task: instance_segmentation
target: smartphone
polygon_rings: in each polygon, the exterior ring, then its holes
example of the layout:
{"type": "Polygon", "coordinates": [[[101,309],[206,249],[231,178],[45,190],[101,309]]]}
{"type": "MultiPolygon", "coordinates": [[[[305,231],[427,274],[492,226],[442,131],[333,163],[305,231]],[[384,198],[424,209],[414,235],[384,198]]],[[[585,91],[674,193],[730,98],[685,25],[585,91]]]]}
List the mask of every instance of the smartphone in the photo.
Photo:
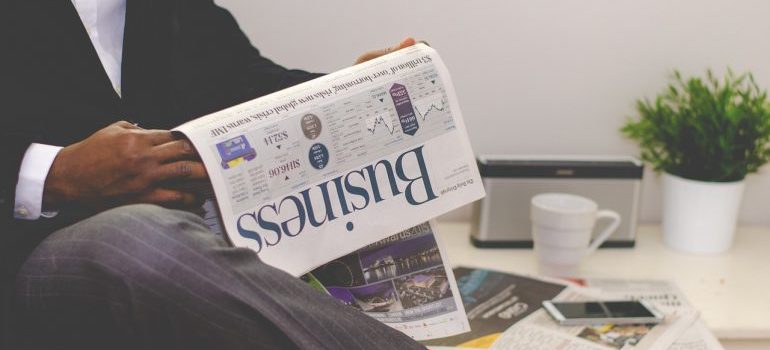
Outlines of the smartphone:
{"type": "Polygon", "coordinates": [[[656,324],[662,322],[664,318],[662,314],[644,300],[639,301],[602,301],[580,302],[567,302],[545,301],[542,303],[547,312],[560,324],[570,326],[580,325],[603,324],[609,323],[616,324],[656,324]]]}

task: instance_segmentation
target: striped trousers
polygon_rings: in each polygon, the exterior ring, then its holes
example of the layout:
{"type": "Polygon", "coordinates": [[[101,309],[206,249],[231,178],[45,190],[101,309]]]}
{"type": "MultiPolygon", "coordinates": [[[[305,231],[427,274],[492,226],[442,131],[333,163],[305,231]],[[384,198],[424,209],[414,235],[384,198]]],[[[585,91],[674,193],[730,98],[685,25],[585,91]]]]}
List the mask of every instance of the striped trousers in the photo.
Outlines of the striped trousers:
{"type": "Polygon", "coordinates": [[[40,244],[22,267],[16,282],[16,305],[22,340],[27,348],[38,349],[408,349],[424,348],[410,338],[347,306],[311,288],[300,280],[261,262],[252,250],[229,247],[224,240],[211,234],[200,218],[194,214],[150,205],[131,205],[110,210],[53,233],[40,244]]]}

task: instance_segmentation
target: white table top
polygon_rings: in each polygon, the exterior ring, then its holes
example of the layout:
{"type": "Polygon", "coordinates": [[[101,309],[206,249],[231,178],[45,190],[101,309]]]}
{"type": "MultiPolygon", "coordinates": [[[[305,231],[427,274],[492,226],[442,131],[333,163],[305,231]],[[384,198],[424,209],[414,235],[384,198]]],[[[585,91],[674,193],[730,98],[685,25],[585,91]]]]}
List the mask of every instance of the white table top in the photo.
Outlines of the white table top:
{"type": "MultiPolygon", "coordinates": [[[[694,255],[676,252],[663,245],[659,226],[643,226],[639,227],[636,248],[601,249],[581,264],[580,277],[639,279],[663,279],[675,281],[691,302],[701,313],[701,317],[719,339],[770,339],[770,228],[743,227],[738,230],[734,246],[726,253],[715,255],[694,255]]],[[[538,269],[532,249],[475,248],[471,245],[469,235],[470,226],[466,223],[440,222],[439,232],[451,263],[456,266],[478,267],[522,274],[535,275],[538,269]]]]}

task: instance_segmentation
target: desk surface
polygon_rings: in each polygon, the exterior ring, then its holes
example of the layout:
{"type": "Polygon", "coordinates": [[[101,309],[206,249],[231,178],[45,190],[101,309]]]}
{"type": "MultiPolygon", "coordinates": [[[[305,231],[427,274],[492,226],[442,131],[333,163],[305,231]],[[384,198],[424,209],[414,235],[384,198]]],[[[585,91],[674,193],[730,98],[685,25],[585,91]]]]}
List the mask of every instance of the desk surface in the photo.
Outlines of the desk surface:
{"type": "MultiPolygon", "coordinates": [[[[582,277],[640,279],[663,279],[675,281],[691,302],[701,313],[701,317],[719,339],[770,339],[770,229],[745,227],[738,229],[734,246],[726,253],[715,255],[694,255],[675,252],[663,244],[659,226],[641,226],[638,231],[636,248],[601,249],[593,255],[586,258],[581,265],[580,273],[582,277]]],[[[439,226],[439,232],[451,263],[456,266],[460,265],[533,275],[537,273],[537,265],[532,249],[483,249],[472,247],[469,238],[470,225],[463,223],[441,222],[439,226]]]]}

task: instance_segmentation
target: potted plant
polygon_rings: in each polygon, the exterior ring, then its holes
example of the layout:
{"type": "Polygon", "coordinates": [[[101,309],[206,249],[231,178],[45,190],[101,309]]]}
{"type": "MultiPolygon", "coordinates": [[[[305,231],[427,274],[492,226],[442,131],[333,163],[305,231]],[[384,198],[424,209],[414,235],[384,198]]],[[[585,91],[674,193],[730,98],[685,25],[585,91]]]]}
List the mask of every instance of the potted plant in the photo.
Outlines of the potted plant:
{"type": "Polygon", "coordinates": [[[746,175],[756,172],[770,158],[770,108],[766,91],[760,89],[750,73],[736,76],[730,69],[721,81],[708,69],[705,80],[695,76],[685,80],[679,72],[675,72],[673,82],[653,100],[638,100],[636,106],[640,118],[628,120],[621,130],[625,135],[639,143],[642,159],[651,164],[657,172],[663,172],[663,225],[664,243],[677,250],[698,253],[715,253],[728,250],[732,243],[746,175]]]}

